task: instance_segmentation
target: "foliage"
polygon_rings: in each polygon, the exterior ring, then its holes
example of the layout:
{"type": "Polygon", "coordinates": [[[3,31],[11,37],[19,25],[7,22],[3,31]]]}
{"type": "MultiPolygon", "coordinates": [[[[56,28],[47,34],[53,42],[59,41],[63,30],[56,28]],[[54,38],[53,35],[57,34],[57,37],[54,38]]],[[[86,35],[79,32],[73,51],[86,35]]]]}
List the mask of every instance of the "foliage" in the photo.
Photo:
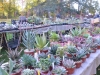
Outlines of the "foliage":
{"type": "Polygon", "coordinates": [[[35,45],[38,49],[42,50],[44,48],[48,46],[49,42],[48,43],[45,35],[44,33],[42,36],[37,35],[35,39],[36,43],[35,45]]]}
{"type": "Polygon", "coordinates": [[[51,32],[50,35],[50,39],[52,39],[54,41],[58,41],[59,37],[59,34],[54,33],[56,32],[51,32]]]}
{"type": "Polygon", "coordinates": [[[44,58],[44,59],[48,57],[48,55],[44,53],[40,53],[39,56],[39,58],[44,58]]]}
{"type": "Polygon", "coordinates": [[[75,62],[73,60],[67,59],[63,61],[63,63],[64,67],[69,68],[74,68],[75,66],[75,62]]]}
{"type": "Polygon", "coordinates": [[[84,31],[84,29],[81,29],[81,27],[73,29],[70,31],[72,36],[80,36],[84,31]]]}
{"type": "Polygon", "coordinates": [[[63,47],[58,47],[56,54],[57,55],[61,57],[62,58],[64,54],[65,50],[63,47]]]}
{"type": "Polygon", "coordinates": [[[49,58],[43,59],[44,58],[40,58],[39,64],[39,68],[44,71],[48,71],[50,66],[51,66],[51,63],[49,58]]]}
{"type": "Polygon", "coordinates": [[[77,48],[74,46],[71,45],[67,46],[67,51],[70,53],[76,53],[77,52],[77,48]]]}
{"type": "Polygon", "coordinates": [[[25,30],[22,37],[23,43],[24,46],[29,50],[34,49],[35,38],[35,34],[31,31],[29,30],[25,30]]]}
{"type": "Polygon", "coordinates": [[[10,58],[14,61],[18,61],[20,58],[20,56],[23,50],[18,51],[17,48],[15,50],[7,49],[9,50],[5,52],[7,52],[9,58],[10,58]]]}
{"type": "Polygon", "coordinates": [[[25,69],[22,71],[22,75],[36,75],[36,71],[35,71],[31,69],[25,69]]]}
{"type": "Polygon", "coordinates": [[[66,70],[63,66],[58,66],[54,68],[52,72],[55,74],[59,75],[63,75],[66,74],[67,71],[66,70]]]}
{"type": "Polygon", "coordinates": [[[56,55],[56,52],[58,47],[56,45],[52,45],[51,48],[50,53],[54,55],[56,55]]]}
{"type": "Polygon", "coordinates": [[[30,66],[36,67],[36,60],[33,56],[26,54],[24,54],[21,58],[23,65],[27,67],[30,66]]]}

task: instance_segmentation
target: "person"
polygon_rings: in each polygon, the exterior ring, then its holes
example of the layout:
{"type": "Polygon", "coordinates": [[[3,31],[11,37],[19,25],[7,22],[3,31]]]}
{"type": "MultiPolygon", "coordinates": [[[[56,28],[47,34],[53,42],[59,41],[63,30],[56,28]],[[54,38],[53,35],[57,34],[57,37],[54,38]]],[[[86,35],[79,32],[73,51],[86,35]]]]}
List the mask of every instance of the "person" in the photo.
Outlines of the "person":
{"type": "Polygon", "coordinates": [[[24,16],[24,13],[21,13],[21,16],[19,16],[19,23],[23,24],[23,22],[26,22],[26,16],[24,16]]]}

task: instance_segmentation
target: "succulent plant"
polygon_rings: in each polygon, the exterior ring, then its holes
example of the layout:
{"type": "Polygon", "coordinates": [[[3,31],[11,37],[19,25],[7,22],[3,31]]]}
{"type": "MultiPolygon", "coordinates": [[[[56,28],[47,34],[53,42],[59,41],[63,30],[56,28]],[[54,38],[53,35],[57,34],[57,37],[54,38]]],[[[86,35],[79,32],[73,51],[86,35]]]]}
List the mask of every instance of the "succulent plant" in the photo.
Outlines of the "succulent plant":
{"type": "Polygon", "coordinates": [[[47,47],[49,43],[49,41],[48,43],[45,35],[44,33],[42,36],[37,35],[35,39],[36,43],[35,45],[38,49],[43,50],[43,48],[47,47]]]}
{"type": "Polygon", "coordinates": [[[42,53],[40,53],[39,56],[39,58],[44,58],[44,59],[48,57],[48,54],[42,53]]]}
{"type": "Polygon", "coordinates": [[[77,52],[77,48],[74,46],[71,45],[67,46],[67,51],[70,53],[76,53],[77,52]]]}
{"type": "Polygon", "coordinates": [[[8,57],[12,59],[14,62],[14,59],[17,63],[19,61],[21,54],[23,50],[18,51],[17,48],[15,50],[11,50],[11,49],[11,48],[7,50],[9,51],[6,51],[8,55],[8,57]]]}
{"type": "Polygon", "coordinates": [[[58,66],[54,68],[52,72],[57,75],[65,75],[67,73],[66,69],[62,66],[58,66]]]}
{"type": "Polygon", "coordinates": [[[23,65],[27,67],[29,66],[36,67],[36,60],[33,56],[26,54],[24,54],[21,58],[23,65]]]}
{"type": "Polygon", "coordinates": [[[56,55],[56,53],[58,46],[54,45],[52,45],[51,48],[50,53],[54,55],[56,55]]]}
{"type": "Polygon", "coordinates": [[[9,61],[9,62],[1,65],[0,69],[0,73],[1,71],[2,69],[2,74],[1,72],[0,74],[5,75],[12,75],[10,74],[15,73],[19,71],[19,69],[21,69],[23,67],[21,63],[19,64],[17,64],[14,60],[13,62],[10,58],[9,61]]]}
{"type": "Polygon", "coordinates": [[[75,66],[75,62],[73,60],[69,59],[65,59],[63,62],[64,67],[69,68],[74,68],[75,66]]]}
{"type": "Polygon", "coordinates": [[[51,32],[50,35],[50,39],[52,39],[54,41],[58,41],[59,37],[60,38],[59,34],[54,33],[56,32],[51,32]]]}
{"type": "Polygon", "coordinates": [[[72,58],[70,59],[73,59],[75,61],[80,61],[82,57],[84,57],[87,53],[87,51],[83,49],[79,50],[78,50],[76,54],[77,55],[73,55],[72,53],[72,58]]]}
{"type": "Polygon", "coordinates": [[[25,30],[23,33],[22,40],[24,41],[22,42],[25,47],[29,50],[34,49],[35,37],[34,31],[33,33],[31,30],[25,30]]]}
{"type": "Polygon", "coordinates": [[[51,63],[49,58],[43,59],[44,58],[40,58],[40,60],[38,64],[39,64],[39,68],[44,71],[48,71],[50,66],[51,66],[51,63]]]}
{"type": "Polygon", "coordinates": [[[56,54],[57,55],[61,57],[62,58],[64,54],[65,50],[63,47],[58,47],[56,54]]]}
{"type": "Polygon", "coordinates": [[[36,71],[35,71],[31,69],[25,69],[23,70],[21,75],[36,75],[36,71]]]}
{"type": "Polygon", "coordinates": [[[78,36],[82,34],[84,30],[85,29],[81,29],[81,27],[73,29],[70,31],[72,36],[78,36]]]}
{"type": "Polygon", "coordinates": [[[61,61],[61,58],[60,57],[56,57],[56,58],[53,56],[51,56],[50,60],[53,64],[54,61],[54,65],[60,65],[61,61]]]}

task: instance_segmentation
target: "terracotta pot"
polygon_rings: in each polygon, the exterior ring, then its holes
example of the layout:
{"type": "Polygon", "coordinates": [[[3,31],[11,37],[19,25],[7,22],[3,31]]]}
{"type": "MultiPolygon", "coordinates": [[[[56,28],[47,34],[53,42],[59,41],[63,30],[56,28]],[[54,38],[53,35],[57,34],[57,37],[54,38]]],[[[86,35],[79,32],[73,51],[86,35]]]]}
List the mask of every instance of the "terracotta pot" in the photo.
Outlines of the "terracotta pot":
{"type": "Polygon", "coordinates": [[[90,48],[94,51],[92,52],[95,53],[97,49],[95,48],[90,48]]]}
{"type": "Polygon", "coordinates": [[[86,54],[87,58],[91,57],[90,56],[90,53],[86,54]]]}
{"type": "Polygon", "coordinates": [[[45,75],[48,74],[49,71],[41,71],[41,75],[45,75]]]}
{"type": "Polygon", "coordinates": [[[100,49],[100,46],[97,46],[97,49],[100,49]]]}
{"type": "Polygon", "coordinates": [[[67,53],[65,54],[69,57],[71,57],[73,56],[69,53],[67,53]]]}
{"type": "Polygon", "coordinates": [[[49,51],[47,50],[40,50],[40,53],[45,53],[45,54],[49,51]]]}
{"type": "Polygon", "coordinates": [[[82,60],[78,61],[75,62],[76,68],[80,68],[82,63],[82,60]]]}
{"type": "Polygon", "coordinates": [[[19,69],[19,71],[15,73],[10,74],[12,75],[21,75],[22,69],[19,69]]]}
{"type": "Polygon", "coordinates": [[[68,70],[67,74],[73,74],[75,70],[75,68],[66,68],[67,72],[68,70]]]}
{"type": "Polygon", "coordinates": [[[61,59],[60,63],[60,66],[63,66],[63,61],[61,59]]]}
{"type": "Polygon", "coordinates": [[[29,51],[28,50],[27,48],[25,51],[24,49],[24,53],[27,54],[34,56],[34,51],[33,50],[29,51]]]}
{"type": "Polygon", "coordinates": [[[86,56],[81,58],[83,64],[85,62],[87,57],[86,56]]]}

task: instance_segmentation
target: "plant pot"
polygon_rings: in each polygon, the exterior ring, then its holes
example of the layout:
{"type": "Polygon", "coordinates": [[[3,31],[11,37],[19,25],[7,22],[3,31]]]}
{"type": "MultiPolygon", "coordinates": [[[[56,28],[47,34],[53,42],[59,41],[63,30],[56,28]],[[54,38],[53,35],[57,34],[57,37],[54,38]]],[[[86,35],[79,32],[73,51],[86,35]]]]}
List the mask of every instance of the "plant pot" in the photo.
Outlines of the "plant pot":
{"type": "Polygon", "coordinates": [[[47,50],[40,50],[40,53],[45,53],[45,54],[49,51],[47,50]]]}
{"type": "Polygon", "coordinates": [[[19,71],[15,73],[10,74],[12,75],[21,75],[22,69],[19,69],[19,71]]]}
{"type": "Polygon", "coordinates": [[[86,54],[87,58],[91,57],[90,56],[90,53],[86,54]]]}
{"type": "Polygon", "coordinates": [[[85,56],[81,58],[83,64],[85,62],[87,57],[85,56]]]}
{"type": "Polygon", "coordinates": [[[76,68],[80,68],[82,63],[82,60],[78,61],[75,61],[76,68]]]}
{"type": "Polygon", "coordinates": [[[96,47],[98,48],[96,49],[100,49],[100,45],[96,47]]]}
{"type": "Polygon", "coordinates": [[[49,71],[41,71],[41,75],[47,75],[49,71]]]}
{"type": "Polygon", "coordinates": [[[68,70],[67,74],[73,74],[75,70],[75,68],[66,68],[67,72],[68,70]]]}
{"type": "Polygon", "coordinates": [[[73,56],[69,53],[66,53],[68,57],[72,57],[73,56]]]}
{"type": "Polygon", "coordinates": [[[52,67],[51,65],[49,68],[49,69],[51,72],[53,68],[52,67]]]}
{"type": "Polygon", "coordinates": [[[25,52],[23,53],[28,54],[34,56],[34,50],[30,50],[30,51],[27,49],[23,51],[25,52]]]}
{"type": "Polygon", "coordinates": [[[63,66],[63,61],[61,59],[60,63],[60,66],[63,66]]]}
{"type": "Polygon", "coordinates": [[[94,51],[92,52],[95,53],[97,49],[95,48],[90,48],[94,51]]]}

